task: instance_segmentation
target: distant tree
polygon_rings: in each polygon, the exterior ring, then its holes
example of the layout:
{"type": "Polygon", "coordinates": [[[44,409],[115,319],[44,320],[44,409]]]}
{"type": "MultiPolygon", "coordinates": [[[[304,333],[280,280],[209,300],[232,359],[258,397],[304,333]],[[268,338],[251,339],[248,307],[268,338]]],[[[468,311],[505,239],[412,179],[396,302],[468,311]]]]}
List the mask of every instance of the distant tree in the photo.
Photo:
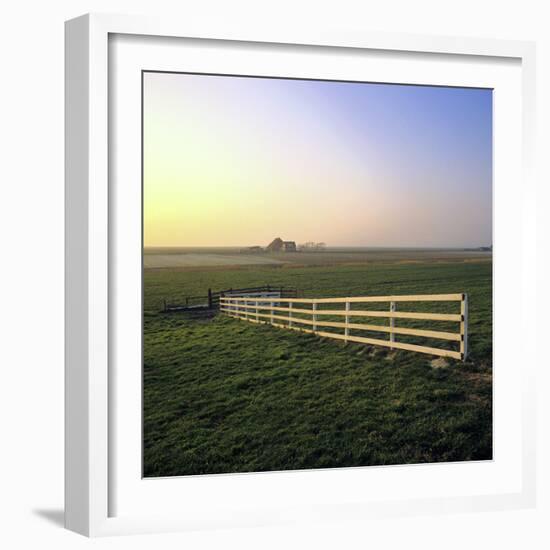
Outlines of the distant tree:
{"type": "Polygon", "coordinates": [[[298,245],[298,250],[306,252],[317,251],[322,251],[326,249],[326,243],[322,242],[317,242],[307,241],[309,242],[302,243],[298,245]]]}

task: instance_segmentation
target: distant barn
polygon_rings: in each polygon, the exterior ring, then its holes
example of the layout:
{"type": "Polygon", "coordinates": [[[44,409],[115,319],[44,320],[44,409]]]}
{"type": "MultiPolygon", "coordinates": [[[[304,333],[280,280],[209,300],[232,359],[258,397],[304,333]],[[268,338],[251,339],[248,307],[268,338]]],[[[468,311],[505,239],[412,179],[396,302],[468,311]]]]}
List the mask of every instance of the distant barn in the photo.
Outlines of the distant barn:
{"type": "Polygon", "coordinates": [[[277,237],[266,247],[266,250],[270,252],[296,252],[297,249],[295,241],[283,241],[281,238],[277,237]]]}

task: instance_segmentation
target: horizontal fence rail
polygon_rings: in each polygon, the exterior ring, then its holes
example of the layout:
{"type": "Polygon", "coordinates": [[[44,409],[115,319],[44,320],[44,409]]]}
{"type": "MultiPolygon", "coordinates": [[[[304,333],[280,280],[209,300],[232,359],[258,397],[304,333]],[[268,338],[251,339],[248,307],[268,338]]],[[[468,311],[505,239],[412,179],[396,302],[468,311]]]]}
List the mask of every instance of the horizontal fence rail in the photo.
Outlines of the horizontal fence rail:
{"type": "Polygon", "coordinates": [[[334,298],[297,298],[220,295],[220,312],[233,317],[256,323],[267,323],[273,326],[310,333],[323,337],[417,352],[463,360],[467,358],[468,322],[468,299],[466,294],[448,294],[377,296],[334,298]],[[408,302],[412,303],[427,302],[460,302],[460,313],[445,313],[398,310],[397,304],[408,302]],[[459,324],[456,331],[397,326],[395,320],[432,321],[459,324]],[[396,336],[403,336],[434,339],[458,343],[458,349],[449,349],[416,344],[396,340],[396,336]],[[388,310],[351,309],[352,304],[382,304],[389,303],[388,310]],[[388,319],[387,325],[352,322],[351,318],[377,318],[388,319]],[[388,339],[362,336],[350,332],[362,331],[388,334],[388,339]],[[319,327],[339,329],[343,329],[343,333],[318,330],[319,327]],[[338,320],[326,319],[332,316],[338,320]],[[328,305],[331,309],[321,309],[328,305]]]}

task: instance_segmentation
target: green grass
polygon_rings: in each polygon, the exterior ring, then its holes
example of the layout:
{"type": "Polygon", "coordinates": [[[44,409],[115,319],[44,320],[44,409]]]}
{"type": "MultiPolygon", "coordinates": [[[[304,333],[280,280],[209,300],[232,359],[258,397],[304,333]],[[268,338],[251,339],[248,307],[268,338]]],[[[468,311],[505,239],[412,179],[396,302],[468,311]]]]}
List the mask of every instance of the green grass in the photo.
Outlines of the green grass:
{"type": "Polygon", "coordinates": [[[437,262],[411,263],[371,263],[356,265],[338,264],[308,267],[274,267],[254,266],[236,269],[145,270],[144,335],[144,476],[160,476],[468,460],[482,460],[492,458],[492,293],[491,262],[437,262]],[[470,357],[466,364],[449,360],[446,368],[433,368],[430,356],[408,352],[395,352],[379,347],[349,344],[219,316],[203,320],[189,319],[183,314],[163,314],[158,311],[163,298],[203,294],[208,287],[215,289],[263,284],[294,286],[310,297],[329,296],[468,292],[470,303],[470,357]]]}

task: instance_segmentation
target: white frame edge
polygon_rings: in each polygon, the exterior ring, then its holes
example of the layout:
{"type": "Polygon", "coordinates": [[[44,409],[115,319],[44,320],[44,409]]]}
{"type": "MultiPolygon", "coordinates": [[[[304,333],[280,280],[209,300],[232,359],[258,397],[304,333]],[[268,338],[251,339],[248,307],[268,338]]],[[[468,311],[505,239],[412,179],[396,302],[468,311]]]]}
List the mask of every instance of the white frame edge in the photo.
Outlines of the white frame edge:
{"type": "MultiPolygon", "coordinates": [[[[257,26],[246,31],[229,29],[201,28],[171,20],[134,16],[88,14],[65,22],[65,201],[65,260],[66,264],[65,321],[65,527],[86,536],[156,531],[174,531],[185,527],[182,523],[161,520],[137,525],[128,518],[108,518],[109,457],[108,402],[108,133],[108,35],[114,33],[341,47],[516,58],[522,61],[523,101],[523,184],[526,188],[526,208],[534,209],[536,190],[533,180],[535,109],[535,46],[534,42],[396,34],[358,31],[340,32],[298,31],[279,29],[274,37],[272,28],[264,31],[257,26]]],[[[525,380],[523,415],[523,484],[521,493],[496,497],[482,496],[475,499],[448,499],[442,507],[445,512],[484,509],[507,509],[533,506],[535,502],[535,390],[534,369],[530,368],[525,380]]],[[[378,515],[406,515],[406,506],[381,503],[378,515]]],[[[359,505],[348,511],[351,519],[358,519],[368,510],[359,505]]],[[[535,220],[531,220],[523,242],[534,242],[535,220]]],[[[425,506],[415,504],[416,513],[434,512],[427,501],[425,506]]],[[[529,247],[530,260],[535,248],[529,247]]]]}
{"type": "Polygon", "coordinates": [[[85,535],[97,534],[97,528],[107,518],[108,474],[108,249],[107,96],[107,36],[88,14],[66,23],[65,32],[66,43],[65,128],[66,173],[65,177],[66,209],[65,360],[65,527],[85,535]]]}

